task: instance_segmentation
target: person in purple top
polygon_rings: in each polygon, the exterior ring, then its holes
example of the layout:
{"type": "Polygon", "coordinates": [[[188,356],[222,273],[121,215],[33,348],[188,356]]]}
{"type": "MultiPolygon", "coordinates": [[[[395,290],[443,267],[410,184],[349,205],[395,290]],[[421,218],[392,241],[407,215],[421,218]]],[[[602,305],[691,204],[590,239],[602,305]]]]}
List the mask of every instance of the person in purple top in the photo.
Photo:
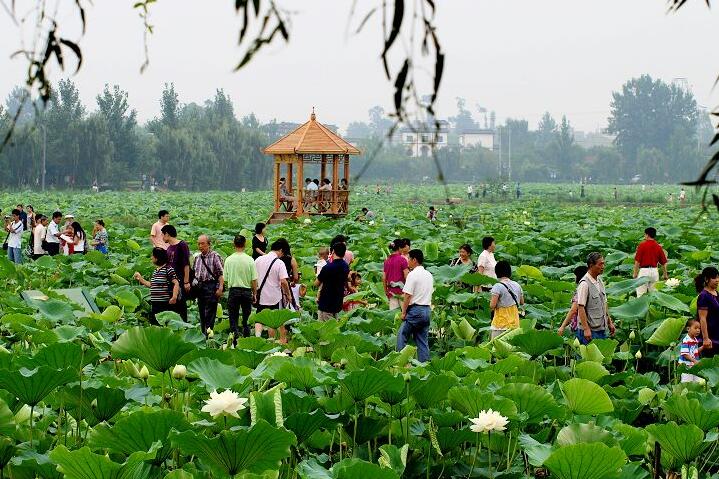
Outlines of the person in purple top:
{"type": "Polygon", "coordinates": [[[703,344],[702,357],[713,357],[719,350],[719,301],[717,297],[717,288],[719,285],[719,270],[715,267],[711,266],[703,269],[701,273],[694,279],[696,291],[698,292],[697,305],[697,311],[700,322],[703,344]]]}
{"type": "Polygon", "coordinates": [[[190,252],[189,247],[186,242],[182,240],[178,240],[176,228],[171,225],[164,225],[161,230],[164,240],[167,245],[168,263],[172,267],[176,274],[180,285],[180,296],[175,304],[175,310],[181,317],[183,321],[187,321],[187,299],[190,292],[190,252]]]}
{"type": "Polygon", "coordinates": [[[402,251],[405,246],[405,240],[397,238],[388,245],[392,252],[385,261],[383,267],[383,283],[385,292],[387,296],[390,310],[397,309],[401,307],[401,301],[402,289],[409,272],[408,260],[402,255],[402,251]]]}

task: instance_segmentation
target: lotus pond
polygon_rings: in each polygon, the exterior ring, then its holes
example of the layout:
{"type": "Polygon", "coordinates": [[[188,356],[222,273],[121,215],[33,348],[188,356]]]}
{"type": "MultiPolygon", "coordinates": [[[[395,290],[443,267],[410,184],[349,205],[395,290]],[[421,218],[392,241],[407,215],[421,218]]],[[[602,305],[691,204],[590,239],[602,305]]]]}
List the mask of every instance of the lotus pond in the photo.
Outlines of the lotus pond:
{"type": "Polygon", "coordinates": [[[359,295],[370,305],[324,323],[315,320],[314,289],[309,287],[300,318],[287,311],[264,312],[263,324],[287,324],[291,331],[289,346],[259,338],[243,338],[231,349],[224,312],[211,340],[199,332],[195,307],[190,310],[192,324],[185,324],[173,312],[160,315],[161,328],[147,325],[147,290],[131,280],[133,272],[151,273],[149,230],[159,208],[169,209],[181,236],[193,246],[198,233],[209,233],[223,257],[231,252],[233,235],[268,217],[269,193],[209,193],[1,194],[3,205],[31,202],[40,213],[73,212],[85,227],[101,216],[108,226],[111,252],[41,259],[18,267],[0,257],[0,478],[140,479],[233,478],[367,479],[493,477],[498,478],[549,477],[576,479],[675,477],[718,477],[719,466],[719,360],[704,359],[690,371],[703,378],[705,383],[679,384],[678,343],[695,296],[692,279],[704,265],[719,263],[719,252],[713,251],[714,216],[701,217],[697,207],[670,207],[661,200],[651,206],[556,204],[529,193],[524,200],[493,203],[472,202],[441,208],[435,225],[424,218],[432,197],[439,203],[441,189],[397,187],[391,196],[352,195],[353,210],[365,205],[376,211],[375,224],[317,219],[269,226],[268,238],[288,237],[305,278],[311,278],[316,251],[338,233],[345,233],[365,281],[359,295]],[[422,250],[436,283],[430,340],[431,362],[417,364],[413,347],[395,352],[398,318],[387,310],[380,275],[389,240],[396,236],[410,238],[422,250]],[[475,293],[466,285],[486,283],[488,278],[446,265],[463,242],[478,247],[486,234],[497,239],[496,258],[509,260],[528,302],[521,328],[489,343],[489,293],[475,293]],[[617,336],[576,347],[573,337],[555,334],[569,307],[574,287],[572,270],[592,250],[602,251],[608,261],[604,276],[617,336]],[[680,283],[636,299],[631,274],[634,248],[650,224],[669,255],[669,274],[680,283]],[[504,430],[474,433],[471,421],[490,409],[507,419],[504,430]],[[55,290],[82,287],[101,310],[92,314],[55,290]],[[27,290],[41,290],[46,296],[26,303],[19,294],[27,290]]]}

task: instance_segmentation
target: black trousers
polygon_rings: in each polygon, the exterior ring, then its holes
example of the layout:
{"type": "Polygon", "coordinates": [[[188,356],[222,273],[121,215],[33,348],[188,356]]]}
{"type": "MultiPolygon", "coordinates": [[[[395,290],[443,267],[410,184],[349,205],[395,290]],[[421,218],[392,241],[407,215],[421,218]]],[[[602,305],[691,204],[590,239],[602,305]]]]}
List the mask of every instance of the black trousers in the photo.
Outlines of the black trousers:
{"type": "Polygon", "coordinates": [[[46,252],[47,251],[48,255],[52,256],[57,255],[59,254],[60,244],[58,243],[49,243],[48,241],[46,252]]]}
{"type": "Polygon", "coordinates": [[[171,306],[168,301],[151,301],[151,311],[149,319],[150,323],[153,325],[159,326],[159,323],[156,318],[156,315],[162,312],[167,311],[171,311],[174,309],[172,304],[171,306]]]}
{"type": "Polygon", "coordinates": [[[218,287],[218,283],[213,281],[208,282],[200,282],[197,300],[201,329],[204,334],[207,334],[207,328],[214,329],[217,311],[217,307],[219,300],[215,294],[218,287]]]}
{"type": "Polygon", "coordinates": [[[235,341],[239,334],[238,324],[240,309],[242,312],[242,336],[247,338],[250,334],[250,330],[248,324],[248,319],[252,310],[252,291],[248,288],[233,287],[229,289],[228,300],[228,315],[230,324],[230,328],[234,335],[235,341]]]}

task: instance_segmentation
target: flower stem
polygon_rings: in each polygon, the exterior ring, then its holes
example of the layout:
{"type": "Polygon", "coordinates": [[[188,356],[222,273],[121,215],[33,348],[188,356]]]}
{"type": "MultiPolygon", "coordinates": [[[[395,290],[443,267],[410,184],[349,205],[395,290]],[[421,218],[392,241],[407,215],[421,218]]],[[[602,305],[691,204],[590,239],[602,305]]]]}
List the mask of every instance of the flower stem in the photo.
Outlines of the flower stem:
{"type": "Polygon", "coordinates": [[[490,479],[493,479],[492,464],[492,460],[491,449],[492,451],[491,444],[491,431],[488,431],[488,448],[489,466],[488,464],[489,475],[490,479]]]}
{"type": "Polygon", "coordinates": [[[474,453],[472,460],[470,469],[469,473],[467,477],[470,478],[472,474],[475,464],[478,453],[479,448],[480,450],[479,433],[476,433],[476,445],[474,453]]]}

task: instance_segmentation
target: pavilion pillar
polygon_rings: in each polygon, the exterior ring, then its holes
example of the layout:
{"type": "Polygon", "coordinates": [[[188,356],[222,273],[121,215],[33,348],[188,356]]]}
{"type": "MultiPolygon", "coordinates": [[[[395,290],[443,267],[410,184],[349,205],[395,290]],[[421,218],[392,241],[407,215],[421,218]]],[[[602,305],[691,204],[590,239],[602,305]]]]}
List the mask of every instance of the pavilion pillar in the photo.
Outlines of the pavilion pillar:
{"type": "Polygon", "coordinates": [[[280,157],[276,155],[275,157],[274,168],[273,191],[274,201],[274,211],[276,212],[280,211],[279,187],[280,169],[280,157]]]}
{"type": "Polygon", "coordinates": [[[296,215],[299,216],[303,215],[304,188],[303,183],[303,155],[297,153],[296,157],[297,165],[297,194],[295,195],[296,199],[296,215]]]}
{"type": "Polygon", "coordinates": [[[286,177],[287,185],[287,190],[290,192],[294,191],[293,190],[293,161],[291,157],[287,157],[287,173],[286,177]]]}
{"type": "Polygon", "coordinates": [[[333,173],[332,186],[332,203],[331,210],[334,215],[338,212],[338,208],[339,168],[339,155],[335,154],[332,156],[333,160],[332,169],[333,173]]]}
{"type": "Polygon", "coordinates": [[[349,189],[349,184],[350,170],[349,159],[349,155],[347,154],[348,155],[343,155],[344,157],[344,178],[348,186],[348,191],[349,189]]]}
{"type": "Polygon", "coordinates": [[[321,163],[320,182],[320,186],[325,178],[326,178],[327,155],[322,153],[321,158],[321,163]]]}

